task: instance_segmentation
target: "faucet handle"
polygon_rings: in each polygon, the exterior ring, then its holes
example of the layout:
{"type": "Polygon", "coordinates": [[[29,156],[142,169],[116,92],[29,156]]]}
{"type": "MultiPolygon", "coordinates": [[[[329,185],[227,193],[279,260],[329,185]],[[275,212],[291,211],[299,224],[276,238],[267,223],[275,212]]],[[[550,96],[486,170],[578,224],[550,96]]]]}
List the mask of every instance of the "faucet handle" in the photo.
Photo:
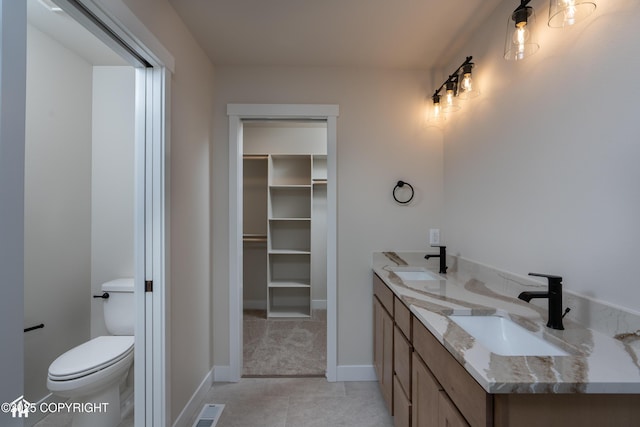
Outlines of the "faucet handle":
{"type": "Polygon", "coordinates": [[[558,282],[562,282],[563,279],[562,276],[552,275],[547,274],[535,273],[529,272],[531,273],[528,273],[529,276],[542,277],[547,278],[551,283],[551,281],[558,282]]]}
{"type": "Polygon", "coordinates": [[[529,273],[529,276],[542,277],[548,279],[548,284],[550,292],[562,292],[562,280],[563,280],[562,276],[545,274],[537,273],[529,273]]]}

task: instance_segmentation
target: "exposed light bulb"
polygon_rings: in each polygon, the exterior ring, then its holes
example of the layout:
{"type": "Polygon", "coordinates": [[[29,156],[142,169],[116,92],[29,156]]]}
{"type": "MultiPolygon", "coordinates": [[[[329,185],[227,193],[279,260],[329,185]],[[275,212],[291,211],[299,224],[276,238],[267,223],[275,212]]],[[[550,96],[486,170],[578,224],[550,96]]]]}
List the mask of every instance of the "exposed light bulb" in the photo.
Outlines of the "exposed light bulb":
{"type": "Polygon", "coordinates": [[[435,93],[432,98],[432,106],[429,112],[428,119],[426,122],[426,126],[432,126],[439,127],[443,126],[445,120],[445,116],[444,112],[442,108],[441,100],[441,96],[435,93]]]}
{"type": "Polygon", "coordinates": [[[462,90],[466,92],[469,92],[473,90],[473,85],[471,75],[469,72],[468,74],[464,74],[461,84],[462,90]]]}
{"type": "Polygon", "coordinates": [[[521,22],[516,25],[516,30],[514,31],[512,39],[513,43],[517,45],[517,50],[516,55],[519,60],[523,59],[525,55],[525,45],[530,36],[530,33],[527,27],[527,22],[521,22]]]}
{"type": "Polygon", "coordinates": [[[446,91],[445,98],[445,102],[447,106],[452,106],[454,103],[454,91],[451,89],[450,89],[446,91]]]}
{"type": "Polygon", "coordinates": [[[564,23],[567,25],[571,25],[575,24],[576,20],[576,11],[575,2],[571,0],[565,0],[561,1],[563,2],[565,10],[564,15],[564,23]]]}
{"type": "MultiPolygon", "coordinates": [[[[473,98],[479,95],[479,92],[472,78],[472,70],[475,64],[469,62],[462,65],[462,78],[460,82],[460,90],[459,97],[464,100],[469,100],[467,99],[473,98]]],[[[471,57],[467,60],[470,61],[471,57]]]]}
{"type": "Polygon", "coordinates": [[[440,103],[436,103],[438,104],[434,104],[433,111],[433,115],[436,120],[442,116],[442,111],[440,103]]]}

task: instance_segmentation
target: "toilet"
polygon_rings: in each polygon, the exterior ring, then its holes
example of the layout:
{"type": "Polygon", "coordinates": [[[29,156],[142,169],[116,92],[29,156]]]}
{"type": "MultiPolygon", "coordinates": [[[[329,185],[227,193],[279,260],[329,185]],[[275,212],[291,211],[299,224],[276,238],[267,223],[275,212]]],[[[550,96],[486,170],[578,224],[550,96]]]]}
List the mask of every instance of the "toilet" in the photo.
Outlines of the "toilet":
{"type": "Polygon", "coordinates": [[[108,331],[111,335],[97,337],[70,350],[58,357],[50,366],[48,372],[47,387],[55,395],[71,399],[71,401],[83,404],[93,404],[92,408],[104,407],[107,411],[83,412],[73,412],[72,427],[116,427],[121,421],[121,388],[125,390],[127,395],[132,395],[132,388],[126,389],[124,384],[133,363],[135,311],[134,302],[134,278],[110,280],[102,285],[105,323],[108,331]]]}

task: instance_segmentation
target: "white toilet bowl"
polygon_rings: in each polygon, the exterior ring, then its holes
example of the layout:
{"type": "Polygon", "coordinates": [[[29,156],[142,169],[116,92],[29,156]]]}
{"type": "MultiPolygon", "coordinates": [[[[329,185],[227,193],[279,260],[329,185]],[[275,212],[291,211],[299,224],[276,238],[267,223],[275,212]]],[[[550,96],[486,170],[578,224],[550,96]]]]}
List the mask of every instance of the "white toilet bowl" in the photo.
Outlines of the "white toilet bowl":
{"type": "MultiPolygon", "coordinates": [[[[120,403],[121,395],[120,385],[125,381],[133,363],[135,313],[134,306],[134,281],[131,277],[105,282],[102,286],[103,294],[99,296],[103,302],[104,319],[107,330],[112,335],[97,337],[68,351],[57,358],[49,367],[47,382],[47,387],[53,394],[71,399],[71,403],[79,404],[81,411],[72,410],[72,427],[116,427],[120,422],[123,414],[120,403]]],[[[131,397],[132,389],[123,387],[123,395],[125,411],[132,408],[126,394],[131,397]]]]}
{"type": "Polygon", "coordinates": [[[117,426],[121,420],[120,399],[120,384],[125,380],[133,361],[134,336],[101,336],[72,349],[57,358],[50,366],[47,381],[47,386],[54,394],[72,399],[72,402],[79,402],[83,405],[83,411],[74,413],[72,427],[110,427],[117,426]],[[102,411],[94,408],[103,408],[102,411]]]}

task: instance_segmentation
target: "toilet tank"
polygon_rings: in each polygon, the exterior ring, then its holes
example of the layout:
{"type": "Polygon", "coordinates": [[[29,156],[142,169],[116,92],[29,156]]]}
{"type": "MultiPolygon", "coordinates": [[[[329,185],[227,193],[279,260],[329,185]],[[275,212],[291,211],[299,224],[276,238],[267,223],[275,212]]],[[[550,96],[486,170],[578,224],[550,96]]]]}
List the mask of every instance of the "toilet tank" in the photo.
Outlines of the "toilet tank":
{"type": "Polygon", "coordinates": [[[134,293],[134,278],[122,278],[106,282],[102,286],[102,291],[109,293],[109,298],[103,300],[104,318],[107,329],[111,335],[134,335],[135,316],[134,293]]]}

